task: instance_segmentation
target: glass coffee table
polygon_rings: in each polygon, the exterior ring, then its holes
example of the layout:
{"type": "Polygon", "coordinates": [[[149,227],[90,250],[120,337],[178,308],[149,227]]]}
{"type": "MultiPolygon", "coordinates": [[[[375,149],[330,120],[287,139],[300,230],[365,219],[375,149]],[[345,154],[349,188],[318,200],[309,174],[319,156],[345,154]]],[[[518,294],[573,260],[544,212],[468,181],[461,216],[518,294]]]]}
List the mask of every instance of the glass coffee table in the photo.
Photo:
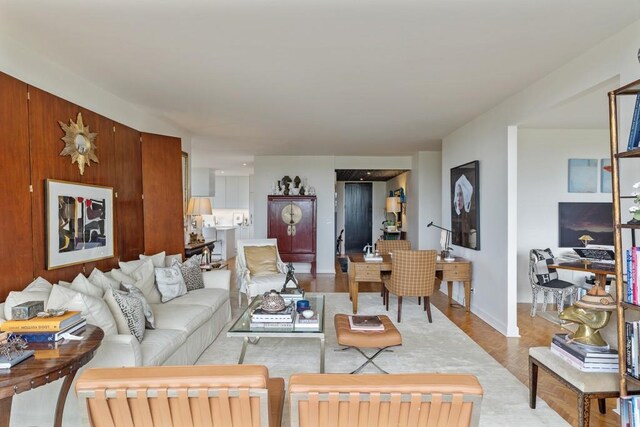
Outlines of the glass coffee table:
{"type": "Polygon", "coordinates": [[[324,296],[320,295],[308,295],[304,298],[309,301],[311,308],[318,313],[318,318],[319,322],[318,327],[314,329],[308,327],[296,329],[295,323],[289,327],[279,328],[264,327],[258,328],[252,328],[250,322],[252,313],[255,309],[260,307],[262,300],[261,296],[256,297],[232,326],[227,333],[227,337],[242,337],[244,341],[238,363],[242,364],[247,350],[248,344],[257,344],[261,338],[277,337],[278,338],[312,338],[320,340],[320,373],[324,373],[325,345],[324,322],[324,296]]]}

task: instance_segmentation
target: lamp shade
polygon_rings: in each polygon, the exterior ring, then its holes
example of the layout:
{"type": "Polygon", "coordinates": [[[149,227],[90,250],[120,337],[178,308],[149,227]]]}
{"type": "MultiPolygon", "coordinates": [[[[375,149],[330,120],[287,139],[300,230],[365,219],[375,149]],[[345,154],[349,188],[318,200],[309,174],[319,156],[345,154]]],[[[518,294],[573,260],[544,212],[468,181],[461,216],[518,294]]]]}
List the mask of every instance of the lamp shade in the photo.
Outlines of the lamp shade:
{"type": "Polygon", "coordinates": [[[212,208],[210,199],[207,197],[191,197],[189,201],[187,212],[188,215],[212,215],[212,208]]]}
{"type": "Polygon", "coordinates": [[[396,213],[401,211],[401,207],[400,198],[398,197],[387,197],[386,200],[386,212],[392,212],[396,213]]]}

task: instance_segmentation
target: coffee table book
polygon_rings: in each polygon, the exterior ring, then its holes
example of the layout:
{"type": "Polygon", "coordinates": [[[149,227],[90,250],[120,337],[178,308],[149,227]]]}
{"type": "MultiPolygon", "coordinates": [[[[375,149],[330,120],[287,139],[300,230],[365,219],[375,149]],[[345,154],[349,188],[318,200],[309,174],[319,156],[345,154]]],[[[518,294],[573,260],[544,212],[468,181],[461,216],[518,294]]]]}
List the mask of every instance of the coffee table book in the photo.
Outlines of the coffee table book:
{"type": "Polygon", "coordinates": [[[569,354],[582,361],[591,361],[591,359],[611,359],[618,362],[618,352],[612,349],[598,350],[590,349],[584,346],[568,341],[568,334],[555,334],[552,340],[552,344],[554,344],[569,354]]]}
{"type": "Polygon", "coordinates": [[[69,311],[62,315],[44,318],[37,317],[27,320],[8,320],[1,324],[0,325],[0,331],[11,332],[56,332],[64,329],[76,323],[81,319],[79,311],[69,311]]]}
{"type": "Polygon", "coordinates": [[[62,339],[64,334],[71,334],[76,332],[80,330],[85,327],[87,323],[86,320],[81,318],[79,321],[63,330],[56,332],[15,332],[11,333],[11,336],[18,336],[25,340],[28,343],[33,343],[54,342],[58,341],[62,339]]]}
{"type": "Polygon", "coordinates": [[[0,369],[8,369],[12,367],[26,359],[30,357],[34,354],[34,350],[23,350],[22,354],[16,356],[11,359],[9,359],[3,356],[0,357],[0,369]]]}
{"type": "Polygon", "coordinates": [[[372,331],[384,331],[384,326],[380,320],[378,316],[362,315],[349,315],[349,322],[351,330],[372,331]]]}

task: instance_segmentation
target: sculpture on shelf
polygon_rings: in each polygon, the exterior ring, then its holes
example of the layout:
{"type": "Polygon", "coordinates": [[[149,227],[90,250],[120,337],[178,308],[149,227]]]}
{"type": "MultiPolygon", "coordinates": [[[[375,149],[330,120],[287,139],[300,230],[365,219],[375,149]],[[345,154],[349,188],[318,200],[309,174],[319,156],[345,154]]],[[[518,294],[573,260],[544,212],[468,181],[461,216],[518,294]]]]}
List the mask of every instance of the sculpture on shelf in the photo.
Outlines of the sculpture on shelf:
{"type": "Polygon", "coordinates": [[[605,327],[609,321],[613,310],[615,309],[615,301],[612,296],[599,286],[598,282],[591,288],[584,297],[560,313],[559,318],[578,325],[577,331],[569,335],[569,340],[586,346],[600,348],[609,348],[608,344],[601,336],[599,330],[605,327]]]}
{"type": "Polygon", "coordinates": [[[315,188],[307,186],[307,177],[300,178],[298,175],[293,180],[287,175],[273,183],[271,191],[271,195],[290,195],[294,196],[311,195],[315,195],[315,188]]]}
{"type": "Polygon", "coordinates": [[[287,265],[287,271],[285,281],[281,292],[288,293],[292,293],[288,290],[294,290],[299,292],[297,293],[303,293],[299,285],[297,280],[294,275],[295,270],[292,263],[290,261],[287,265]],[[288,286],[290,281],[293,283],[293,286],[288,286]]]}

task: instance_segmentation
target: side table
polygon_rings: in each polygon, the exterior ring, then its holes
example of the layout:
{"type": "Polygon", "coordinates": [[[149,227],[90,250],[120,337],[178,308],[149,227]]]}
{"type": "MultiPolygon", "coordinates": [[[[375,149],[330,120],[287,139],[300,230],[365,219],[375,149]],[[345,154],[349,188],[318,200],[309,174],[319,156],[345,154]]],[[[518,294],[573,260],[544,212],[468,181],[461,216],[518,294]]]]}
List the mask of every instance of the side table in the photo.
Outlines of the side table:
{"type": "Polygon", "coordinates": [[[96,350],[100,345],[104,335],[103,331],[98,327],[87,325],[81,334],[84,339],[80,341],[73,341],[58,345],[57,349],[60,353],[53,357],[38,357],[50,350],[47,343],[29,344],[28,349],[36,350],[33,356],[7,370],[0,370],[0,427],[9,427],[10,423],[11,408],[13,395],[33,389],[64,377],[64,381],[60,390],[56,406],[54,422],[54,427],[60,427],[62,423],[62,417],[65,403],[70,386],[79,368],[88,363],[93,357],[96,350]]]}

